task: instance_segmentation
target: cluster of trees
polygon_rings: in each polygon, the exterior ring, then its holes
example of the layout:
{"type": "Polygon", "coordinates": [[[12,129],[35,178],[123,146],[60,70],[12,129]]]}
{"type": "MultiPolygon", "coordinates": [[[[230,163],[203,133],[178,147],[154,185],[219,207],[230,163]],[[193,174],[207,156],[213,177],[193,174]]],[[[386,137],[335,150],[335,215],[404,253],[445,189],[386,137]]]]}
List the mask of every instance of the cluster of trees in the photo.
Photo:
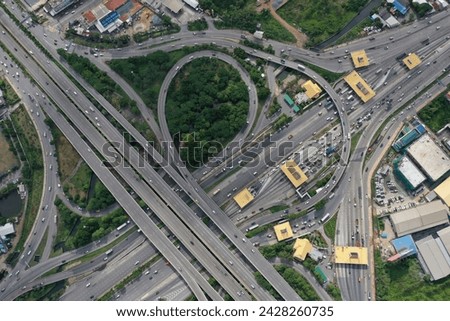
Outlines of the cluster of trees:
{"type": "MultiPolygon", "coordinates": [[[[4,120],[3,132],[10,142],[14,142],[15,146],[23,146],[23,151],[21,148],[12,150],[18,153],[17,155],[23,163],[22,170],[23,182],[30,187],[32,182],[33,171],[42,170],[43,168],[43,162],[41,149],[38,140],[37,134],[32,126],[33,131],[24,131],[23,124],[31,124],[31,120],[25,111],[22,105],[18,112],[22,115],[13,114],[12,123],[8,121],[4,120]],[[19,142],[19,137],[20,139],[20,145],[19,142]]],[[[10,146],[13,146],[11,143],[10,146]]]]}
{"type": "Polygon", "coordinates": [[[104,185],[102,182],[97,179],[97,180],[94,187],[94,193],[91,198],[90,198],[87,206],[87,210],[90,211],[94,211],[103,209],[109,206],[115,202],[116,201],[112,194],[109,191],[104,185]]]}
{"type": "Polygon", "coordinates": [[[90,47],[105,48],[114,48],[125,47],[130,44],[130,36],[126,35],[113,36],[109,35],[102,34],[99,32],[90,32],[88,36],[81,36],[77,34],[74,28],[68,28],[65,34],[66,38],[71,39],[75,42],[82,45],[90,47]]]}
{"type": "Polygon", "coordinates": [[[278,272],[287,282],[302,299],[306,301],[320,301],[320,298],[311,285],[302,275],[293,268],[285,265],[276,265],[275,268],[278,272]]]}
{"type": "Polygon", "coordinates": [[[410,0],[410,3],[416,13],[419,18],[421,18],[424,16],[433,9],[431,5],[427,3],[419,3],[421,4],[411,1],[413,0],[410,0]]]}
{"type": "Polygon", "coordinates": [[[446,98],[444,94],[442,94],[435,99],[418,113],[419,116],[428,127],[435,132],[439,131],[442,128],[449,122],[450,118],[450,102],[446,98]]]}
{"type": "Polygon", "coordinates": [[[254,273],[256,282],[263,288],[269,292],[277,301],[282,301],[283,299],[280,295],[264,277],[259,271],[258,271],[254,273]]]}
{"type": "Polygon", "coordinates": [[[189,21],[188,24],[188,30],[191,31],[200,31],[208,29],[208,25],[205,19],[203,18],[192,21],[189,21]]]}
{"type": "Polygon", "coordinates": [[[70,64],[72,68],[84,78],[90,85],[110,102],[114,107],[120,111],[127,109],[131,111],[135,115],[139,115],[139,110],[135,101],[130,99],[128,96],[117,83],[112,80],[107,74],[99,69],[85,57],[74,54],[68,53],[62,49],[58,49],[58,53],[70,64]]]}
{"type": "Polygon", "coordinates": [[[321,199],[320,201],[316,203],[314,207],[316,211],[318,211],[324,208],[327,201],[326,199],[321,199]]]}
{"type": "Polygon", "coordinates": [[[57,241],[64,242],[64,248],[68,250],[81,247],[101,238],[109,233],[117,227],[124,223],[128,220],[128,217],[122,209],[115,210],[111,213],[100,218],[88,217],[81,217],[73,212],[68,208],[64,204],[60,199],[56,199],[55,204],[57,206],[60,219],[58,225],[57,241]]]}
{"type": "Polygon", "coordinates": [[[293,249],[293,243],[291,242],[280,242],[273,245],[263,246],[261,246],[259,250],[260,250],[261,254],[267,259],[272,259],[276,257],[284,258],[288,259],[292,259],[293,249]]]}
{"type": "Polygon", "coordinates": [[[9,83],[7,83],[2,77],[0,80],[0,88],[3,92],[3,94],[5,98],[6,103],[10,106],[11,106],[20,101],[20,99],[14,90],[9,83]]]}
{"type": "Polygon", "coordinates": [[[167,121],[175,142],[180,149],[180,155],[187,163],[189,167],[198,167],[206,160],[219,152],[246,122],[248,106],[248,91],[238,72],[227,64],[216,59],[201,58],[195,60],[181,70],[170,86],[166,107],[167,121]]]}

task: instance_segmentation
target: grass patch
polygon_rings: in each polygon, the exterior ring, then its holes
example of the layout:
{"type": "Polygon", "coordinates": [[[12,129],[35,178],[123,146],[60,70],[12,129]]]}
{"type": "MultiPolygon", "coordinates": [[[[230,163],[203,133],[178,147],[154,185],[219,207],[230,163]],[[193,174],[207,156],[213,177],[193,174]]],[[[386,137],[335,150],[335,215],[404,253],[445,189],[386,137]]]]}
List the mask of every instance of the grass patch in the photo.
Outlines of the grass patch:
{"type": "Polygon", "coordinates": [[[280,16],[293,26],[301,29],[309,37],[307,46],[314,46],[324,41],[342,29],[358,12],[367,2],[367,0],[341,0],[337,1],[321,0],[290,0],[281,8],[277,12],[280,16]]]}
{"type": "Polygon", "coordinates": [[[19,257],[18,253],[23,251],[24,244],[30,232],[38,214],[43,187],[43,163],[42,152],[38,136],[34,126],[23,105],[21,105],[11,116],[17,136],[16,138],[22,147],[22,154],[21,158],[24,163],[22,168],[23,182],[27,185],[28,195],[28,201],[24,216],[21,218],[24,220],[23,227],[19,240],[13,252],[7,257],[6,262],[12,266],[16,264],[19,257]]]}
{"type": "Polygon", "coordinates": [[[358,143],[363,132],[363,130],[360,130],[360,131],[352,135],[351,139],[350,156],[353,153],[358,143]]]}
{"type": "Polygon", "coordinates": [[[428,127],[434,132],[438,131],[447,124],[450,120],[450,103],[445,97],[445,93],[441,94],[436,98],[429,104],[419,111],[418,115],[425,124],[428,127]]]}
{"type": "Polygon", "coordinates": [[[61,181],[64,185],[65,180],[72,175],[77,165],[81,158],[77,151],[50,118],[46,118],[45,122],[50,128],[55,145],[56,149],[56,155],[58,163],[58,169],[61,181]]]}
{"type": "Polygon", "coordinates": [[[364,28],[370,26],[374,25],[373,24],[372,20],[368,17],[360,22],[344,35],[340,38],[338,40],[335,45],[352,41],[353,40],[366,36],[366,33],[364,32],[364,28]]]}
{"type": "Polygon", "coordinates": [[[337,215],[334,215],[332,218],[327,221],[324,225],[324,231],[328,238],[329,238],[334,241],[336,228],[337,215]]]}
{"type": "Polygon", "coordinates": [[[409,257],[403,260],[393,263],[382,262],[379,250],[375,251],[377,300],[386,301],[447,301],[450,297],[450,276],[435,282],[429,281],[429,276],[423,274],[418,261],[416,257],[409,257]]]}
{"type": "Polygon", "coordinates": [[[78,168],[76,172],[71,178],[67,180],[63,187],[65,195],[72,201],[82,208],[86,208],[87,204],[87,200],[90,183],[93,172],[85,162],[82,162],[78,168]]]}
{"type": "Polygon", "coordinates": [[[289,206],[285,204],[279,204],[281,205],[276,205],[269,208],[269,209],[271,213],[275,213],[281,211],[282,211],[289,208],[289,206]]]}
{"type": "Polygon", "coordinates": [[[8,81],[5,80],[5,78],[0,78],[0,89],[2,90],[3,94],[5,100],[7,105],[12,106],[20,101],[19,97],[13,88],[8,81]]]}
{"type": "Polygon", "coordinates": [[[19,166],[19,163],[17,158],[13,152],[12,153],[12,148],[10,144],[1,131],[0,133],[0,177],[3,175],[8,173],[19,166]]]}
{"type": "Polygon", "coordinates": [[[303,64],[307,67],[314,71],[324,78],[325,80],[331,84],[333,84],[345,74],[346,73],[338,73],[327,70],[312,64],[305,62],[300,62],[303,64]]]}
{"type": "Polygon", "coordinates": [[[30,262],[30,266],[33,266],[39,263],[40,259],[41,258],[44,251],[47,240],[48,234],[48,228],[46,228],[45,232],[42,239],[38,246],[38,247],[33,255],[34,259],[30,262]],[[36,257],[38,257],[38,260],[36,260],[36,257]]]}

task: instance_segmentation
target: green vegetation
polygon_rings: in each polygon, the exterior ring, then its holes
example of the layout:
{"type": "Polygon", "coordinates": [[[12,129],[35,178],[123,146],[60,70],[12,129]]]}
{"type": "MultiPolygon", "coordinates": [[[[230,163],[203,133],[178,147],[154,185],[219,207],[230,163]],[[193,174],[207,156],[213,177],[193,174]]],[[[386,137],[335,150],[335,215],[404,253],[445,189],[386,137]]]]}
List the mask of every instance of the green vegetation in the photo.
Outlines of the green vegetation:
{"type": "Polygon", "coordinates": [[[22,182],[27,185],[28,197],[27,206],[23,217],[24,223],[21,235],[13,253],[6,258],[7,263],[13,266],[17,261],[19,252],[23,251],[23,247],[39,212],[39,208],[43,187],[43,163],[42,152],[38,136],[34,126],[23,105],[22,105],[11,114],[11,118],[12,122],[5,123],[3,131],[8,134],[11,139],[17,142],[16,146],[20,145],[19,157],[23,163],[22,170],[22,182]]]}
{"type": "Polygon", "coordinates": [[[58,230],[55,241],[55,251],[60,249],[66,251],[81,247],[103,237],[119,226],[127,221],[128,217],[122,209],[115,210],[111,213],[100,218],[86,217],[81,217],[73,212],[65,206],[65,204],[58,198],[55,202],[59,213],[58,230]]]}
{"type": "Polygon", "coordinates": [[[292,242],[286,243],[288,242],[280,242],[273,245],[263,246],[260,247],[259,250],[263,256],[267,259],[272,259],[276,257],[278,257],[288,259],[293,259],[292,255],[293,253],[293,244],[292,242]]]}
{"type": "Polygon", "coordinates": [[[269,209],[271,213],[275,213],[281,211],[282,211],[289,208],[289,206],[285,204],[279,204],[281,205],[276,205],[269,208],[269,209]]]}
{"type": "Polygon", "coordinates": [[[316,188],[320,188],[326,186],[326,185],[332,177],[333,175],[333,173],[328,173],[326,176],[321,179],[317,181],[316,186],[316,188]]]}
{"type": "Polygon", "coordinates": [[[169,70],[176,64],[178,60],[192,52],[202,49],[213,49],[213,46],[197,46],[193,47],[187,47],[168,53],[161,51],[157,51],[146,56],[139,56],[126,59],[120,59],[112,60],[108,62],[111,69],[117,73],[128,82],[141,97],[146,105],[156,114],[157,101],[161,85],[169,70]]]}
{"type": "Polygon", "coordinates": [[[435,132],[439,131],[443,127],[450,121],[450,103],[445,97],[445,93],[440,95],[429,104],[421,110],[419,111],[418,115],[429,128],[435,132]]]}
{"type": "Polygon", "coordinates": [[[305,210],[295,213],[291,214],[288,214],[286,217],[287,220],[294,220],[306,215],[307,213],[307,211],[305,210]]]}
{"type": "Polygon", "coordinates": [[[67,39],[71,39],[74,43],[84,46],[89,47],[94,47],[102,49],[119,48],[129,46],[131,38],[127,35],[114,36],[106,34],[102,34],[99,32],[90,32],[88,36],[81,36],[77,34],[75,29],[70,28],[66,30],[65,36],[67,39]]]}
{"type": "Polygon", "coordinates": [[[326,199],[322,199],[314,205],[315,210],[318,211],[324,208],[327,201],[326,199]]]}
{"type": "Polygon", "coordinates": [[[66,284],[67,280],[60,281],[43,286],[39,286],[15,299],[17,301],[57,301],[65,291],[66,284]]]}
{"type": "Polygon", "coordinates": [[[283,113],[282,115],[278,117],[278,119],[273,123],[273,127],[276,131],[277,130],[284,126],[292,121],[292,117],[287,115],[283,113]]]}
{"type": "Polygon", "coordinates": [[[327,221],[324,225],[324,231],[328,238],[329,238],[332,240],[334,240],[335,236],[336,228],[337,215],[334,215],[332,218],[327,221]]]}
{"type": "Polygon", "coordinates": [[[382,261],[379,250],[375,251],[376,285],[377,300],[386,301],[447,301],[450,296],[450,276],[435,282],[429,281],[429,276],[423,274],[416,257],[409,257],[394,263],[390,263],[382,261]]]}
{"type": "Polygon", "coordinates": [[[270,293],[277,301],[281,301],[283,300],[281,296],[279,294],[272,286],[264,277],[259,271],[255,272],[254,271],[255,278],[258,284],[259,285],[270,293]]]}
{"type": "Polygon", "coordinates": [[[194,60],[183,68],[175,78],[170,87],[166,107],[167,122],[171,133],[174,137],[174,141],[180,148],[180,154],[183,160],[187,161],[188,166],[197,168],[206,160],[221,151],[222,147],[228,143],[242,127],[246,121],[248,106],[248,91],[237,70],[220,60],[207,58],[200,58],[194,60]]]}
{"type": "Polygon", "coordinates": [[[261,30],[264,31],[264,36],[267,38],[287,42],[295,42],[295,37],[276,20],[272,16],[268,10],[264,9],[259,13],[256,12],[255,2],[250,0],[230,0],[226,1],[218,0],[201,0],[200,3],[203,8],[211,10],[220,16],[220,21],[216,22],[216,26],[219,28],[228,28],[245,30],[251,33],[255,33],[257,24],[261,23],[261,30]]]}
{"type": "Polygon", "coordinates": [[[86,163],[82,162],[73,176],[64,184],[63,188],[64,192],[68,199],[72,201],[82,208],[86,208],[87,202],[88,193],[92,175],[93,175],[92,171],[86,163]]]}
{"type": "Polygon", "coordinates": [[[415,2],[411,2],[413,3],[411,4],[418,17],[418,18],[422,18],[426,14],[433,9],[431,5],[427,3],[423,3],[419,4],[415,2]]]}
{"type": "Polygon", "coordinates": [[[204,18],[202,19],[198,19],[193,21],[189,21],[188,24],[188,30],[191,31],[200,31],[208,29],[208,25],[205,19],[204,18]]]}
{"type": "Polygon", "coordinates": [[[268,113],[267,112],[268,116],[269,117],[273,115],[279,111],[281,110],[281,106],[275,101],[274,101],[269,108],[268,113]]]}
{"type": "Polygon", "coordinates": [[[100,180],[97,179],[94,188],[94,192],[92,196],[89,200],[88,204],[86,208],[89,211],[97,211],[106,208],[114,203],[115,203],[115,198],[113,196],[100,180]]]}
{"type": "Polygon", "coordinates": [[[46,118],[44,122],[49,126],[52,134],[53,139],[56,149],[56,155],[58,162],[58,172],[60,176],[61,182],[64,183],[67,178],[71,176],[81,158],[78,153],[66,137],[62,133],[53,122],[50,118],[46,118]]]}
{"type": "Polygon", "coordinates": [[[328,294],[336,301],[342,301],[342,298],[340,290],[338,286],[333,283],[328,283],[328,284],[325,289],[328,294]]]}
{"type": "Polygon", "coordinates": [[[276,12],[292,26],[301,28],[309,38],[307,45],[314,46],[324,41],[342,29],[359,11],[367,2],[367,0],[342,0],[338,1],[320,0],[291,0],[276,12]]]}
{"type": "Polygon", "coordinates": [[[58,52],[72,67],[78,73],[113,106],[120,112],[129,115],[127,118],[142,134],[148,141],[155,141],[155,135],[145,122],[140,118],[141,114],[136,102],[129,97],[120,86],[107,75],[106,72],[100,70],[92,63],[87,58],[74,54],[68,53],[62,49],[58,49],[58,52]]]}
{"type": "Polygon", "coordinates": [[[305,62],[300,62],[304,65],[317,73],[325,79],[328,83],[333,84],[345,74],[343,73],[338,73],[327,70],[312,64],[305,62]]]}
{"type": "Polygon", "coordinates": [[[6,138],[4,134],[0,130],[0,177],[8,173],[13,171],[18,168],[19,164],[18,160],[15,154],[15,150],[13,145],[9,138],[10,137],[6,138]]]}
{"type": "Polygon", "coordinates": [[[364,31],[364,28],[370,26],[374,24],[370,18],[368,17],[360,22],[350,30],[350,31],[340,38],[338,40],[335,44],[340,44],[351,41],[357,39],[366,35],[364,31]]]}
{"type": "Polygon", "coordinates": [[[323,238],[319,231],[314,231],[306,236],[306,238],[308,238],[311,243],[317,247],[325,248],[327,247],[327,243],[326,242],[323,238]]]}
{"type": "Polygon", "coordinates": [[[30,266],[33,266],[39,263],[41,257],[45,249],[46,244],[48,236],[48,229],[47,227],[42,238],[36,250],[33,254],[33,258],[30,262],[30,266]]]}
{"type": "Polygon", "coordinates": [[[362,134],[363,134],[363,130],[361,130],[356,133],[352,135],[351,140],[351,144],[350,153],[351,155],[354,151],[359,141],[362,134]]]}
{"type": "Polygon", "coordinates": [[[0,88],[2,91],[7,105],[12,106],[18,102],[20,101],[20,99],[11,85],[4,78],[0,78],[0,88]]]}
{"type": "Polygon", "coordinates": [[[180,31],[180,28],[178,24],[174,23],[172,23],[170,17],[166,16],[162,16],[163,24],[163,28],[153,29],[146,31],[137,33],[133,35],[133,38],[135,42],[140,43],[151,38],[161,37],[167,35],[176,33],[180,31]]]}
{"type": "Polygon", "coordinates": [[[259,226],[256,228],[246,233],[246,237],[249,238],[251,238],[261,233],[265,232],[269,229],[273,227],[277,223],[270,223],[265,225],[259,226]]]}
{"type": "MultiPolygon", "coordinates": [[[[266,78],[261,75],[263,69],[266,61],[262,59],[256,59],[256,66],[245,60],[248,56],[244,50],[240,48],[235,48],[233,51],[233,56],[247,71],[256,87],[259,101],[262,102],[268,98],[270,94],[270,90],[267,86],[266,78]]],[[[267,50],[271,48],[270,44],[267,50]]]]}
{"type": "Polygon", "coordinates": [[[320,298],[314,289],[308,281],[298,272],[295,269],[285,265],[276,265],[275,268],[286,281],[303,300],[308,301],[320,301],[320,298]]]}

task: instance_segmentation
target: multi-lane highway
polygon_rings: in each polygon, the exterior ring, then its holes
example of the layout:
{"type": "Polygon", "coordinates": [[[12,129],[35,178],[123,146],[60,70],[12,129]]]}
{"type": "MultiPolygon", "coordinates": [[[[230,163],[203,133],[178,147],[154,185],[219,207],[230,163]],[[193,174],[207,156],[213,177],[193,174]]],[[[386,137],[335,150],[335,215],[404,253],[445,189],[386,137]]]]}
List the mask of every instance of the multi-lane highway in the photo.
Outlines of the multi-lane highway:
{"type": "MultiPolygon", "coordinates": [[[[198,299],[206,299],[205,292],[211,299],[220,300],[221,296],[209,285],[205,276],[198,272],[199,264],[236,300],[248,300],[252,297],[268,301],[272,297],[255,283],[253,272],[258,270],[286,300],[298,300],[298,296],[251,244],[218,205],[203,190],[196,180],[183,165],[174,149],[164,116],[164,107],[168,86],[180,67],[194,58],[215,56],[236,67],[249,89],[249,125],[234,139],[237,144],[246,139],[257,139],[258,133],[249,136],[252,125],[264,123],[256,118],[257,100],[256,91],[244,69],[227,55],[210,51],[198,52],[183,58],[169,72],[161,88],[158,105],[160,130],[152,115],[139,100],[140,110],[158,138],[165,141],[166,160],[150,146],[136,129],[102,97],[73,71],[68,71],[101,105],[104,111],[126,130],[162,167],[163,172],[170,178],[169,182],[157,173],[136,150],[122,141],[120,133],[97,108],[88,108],[92,104],[57,67],[52,61],[48,60],[22,32],[16,32],[15,26],[6,15],[0,12],[2,24],[8,32],[1,38],[7,48],[15,48],[16,56],[40,87],[36,92],[39,102],[49,96],[61,113],[49,102],[40,106],[68,138],[83,158],[153,244],[158,251],[163,254],[198,299]],[[129,194],[130,189],[134,191],[183,244],[188,252],[182,254],[129,194]],[[216,226],[236,248],[235,254],[199,219],[198,210],[209,216],[216,226]],[[113,170],[103,166],[104,158],[115,164],[113,170]],[[182,190],[181,196],[172,190],[173,183],[182,190]],[[192,257],[199,261],[191,265],[192,257]],[[98,158],[94,150],[103,156],[98,158]],[[81,132],[87,141],[82,141],[81,132]]],[[[185,46],[207,43],[226,48],[241,47],[251,56],[267,60],[268,64],[298,70],[298,61],[306,61],[330,70],[341,72],[351,70],[349,51],[365,48],[372,65],[361,73],[374,85],[379,94],[362,108],[350,109],[344,104],[345,100],[318,74],[307,68],[300,71],[320,84],[331,98],[341,119],[341,131],[344,138],[341,153],[342,164],[335,171],[333,183],[347,188],[335,188],[336,195],[327,203],[326,210],[334,213],[340,207],[336,245],[353,244],[356,219],[359,223],[359,233],[369,242],[371,234],[366,183],[369,178],[363,168],[365,152],[379,124],[391,113],[437,77],[448,64],[448,35],[450,24],[447,12],[440,12],[430,20],[425,20],[378,35],[372,40],[367,38],[321,53],[316,53],[267,40],[275,49],[276,55],[271,55],[239,45],[240,34],[225,30],[210,30],[197,36],[185,30],[174,36],[148,40],[141,46],[132,46],[120,51],[106,51],[101,58],[90,57],[101,69],[108,70],[104,64],[105,60],[146,54],[156,50],[170,51],[185,46]],[[350,159],[350,140],[345,139],[351,131],[351,123],[368,111],[374,110],[373,117],[350,159]],[[395,59],[399,54],[417,52],[424,61],[420,67],[407,75],[395,59]],[[383,98],[397,101],[398,105],[385,112],[380,106],[383,98]],[[374,72],[382,65],[387,71],[380,80],[373,79],[374,72]],[[419,42],[421,37],[429,40],[429,46],[419,42]],[[282,53],[286,53],[283,62],[280,57],[282,53]]],[[[40,119],[33,117],[44,145],[46,170],[42,214],[35,223],[34,235],[29,237],[30,249],[34,252],[48,227],[48,237],[42,262],[34,268],[24,270],[29,258],[23,257],[14,271],[21,270],[23,277],[7,287],[0,297],[11,299],[28,290],[31,284],[39,284],[30,275],[40,276],[45,270],[45,262],[53,262],[49,257],[53,237],[57,230],[52,218],[56,213],[52,205],[58,185],[54,158],[50,156],[49,134],[40,119]]],[[[282,161],[291,151],[325,127],[327,122],[313,108],[295,120],[291,129],[272,135],[272,141],[285,140],[288,133],[295,132],[292,146],[284,153],[273,156],[260,146],[253,148],[254,155],[259,155],[247,170],[240,170],[228,188],[244,187],[247,183],[269,173],[271,169],[266,166],[270,159],[272,166],[282,161]]],[[[373,292],[370,275],[374,263],[370,262],[369,268],[338,267],[338,280],[346,300],[367,300],[373,292]]],[[[80,284],[69,289],[66,294],[66,299],[88,299],[80,292],[92,286],[90,299],[95,298],[112,286],[112,281],[93,288],[96,281],[88,286],[80,284]]],[[[333,187],[309,199],[308,206],[300,204],[302,209],[313,205],[333,191],[333,187]]],[[[220,165],[205,177],[205,182],[214,182],[214,171],[223,171],[220,165]]],[[[45,39],[45,46],[57,58],[54,45],[45,39]]],[[[135,251],[133,257],[149,257],[151,253],[135,251]]],[[[241,156],[221,166],[237,166],[241,156]]],[[[174,278],[166,283],[173,285],[180,283],[174,278]]],[[[31,31],[39,35],[44,29],[37,28],[31,31]]],[[[132,98],[138,95],[128,87],[132,98]]],[[[116,81],[119,76],[107,71],[116,81]]],[[[77,47],[78,52],[87,48],[77,47]]],[[[125,87],[123,80],[117,80],[125,87]]],[[[256,201],[254,207],[261,206],[256,201]]]]}

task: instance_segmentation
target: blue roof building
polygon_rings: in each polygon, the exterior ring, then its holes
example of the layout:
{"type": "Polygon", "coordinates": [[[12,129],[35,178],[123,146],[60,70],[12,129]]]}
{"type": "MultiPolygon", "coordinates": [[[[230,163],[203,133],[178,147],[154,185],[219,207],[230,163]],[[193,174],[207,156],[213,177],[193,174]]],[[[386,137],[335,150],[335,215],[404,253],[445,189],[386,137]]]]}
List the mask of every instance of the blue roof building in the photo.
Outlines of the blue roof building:
{"type": "Polygon", "coordinates": [[[393,5],[395,9],[403,15],[405,15],[408,10],[409,9],[404,6],[404,5],[399,2],[399,0],[394,0],[393,5]]]}

